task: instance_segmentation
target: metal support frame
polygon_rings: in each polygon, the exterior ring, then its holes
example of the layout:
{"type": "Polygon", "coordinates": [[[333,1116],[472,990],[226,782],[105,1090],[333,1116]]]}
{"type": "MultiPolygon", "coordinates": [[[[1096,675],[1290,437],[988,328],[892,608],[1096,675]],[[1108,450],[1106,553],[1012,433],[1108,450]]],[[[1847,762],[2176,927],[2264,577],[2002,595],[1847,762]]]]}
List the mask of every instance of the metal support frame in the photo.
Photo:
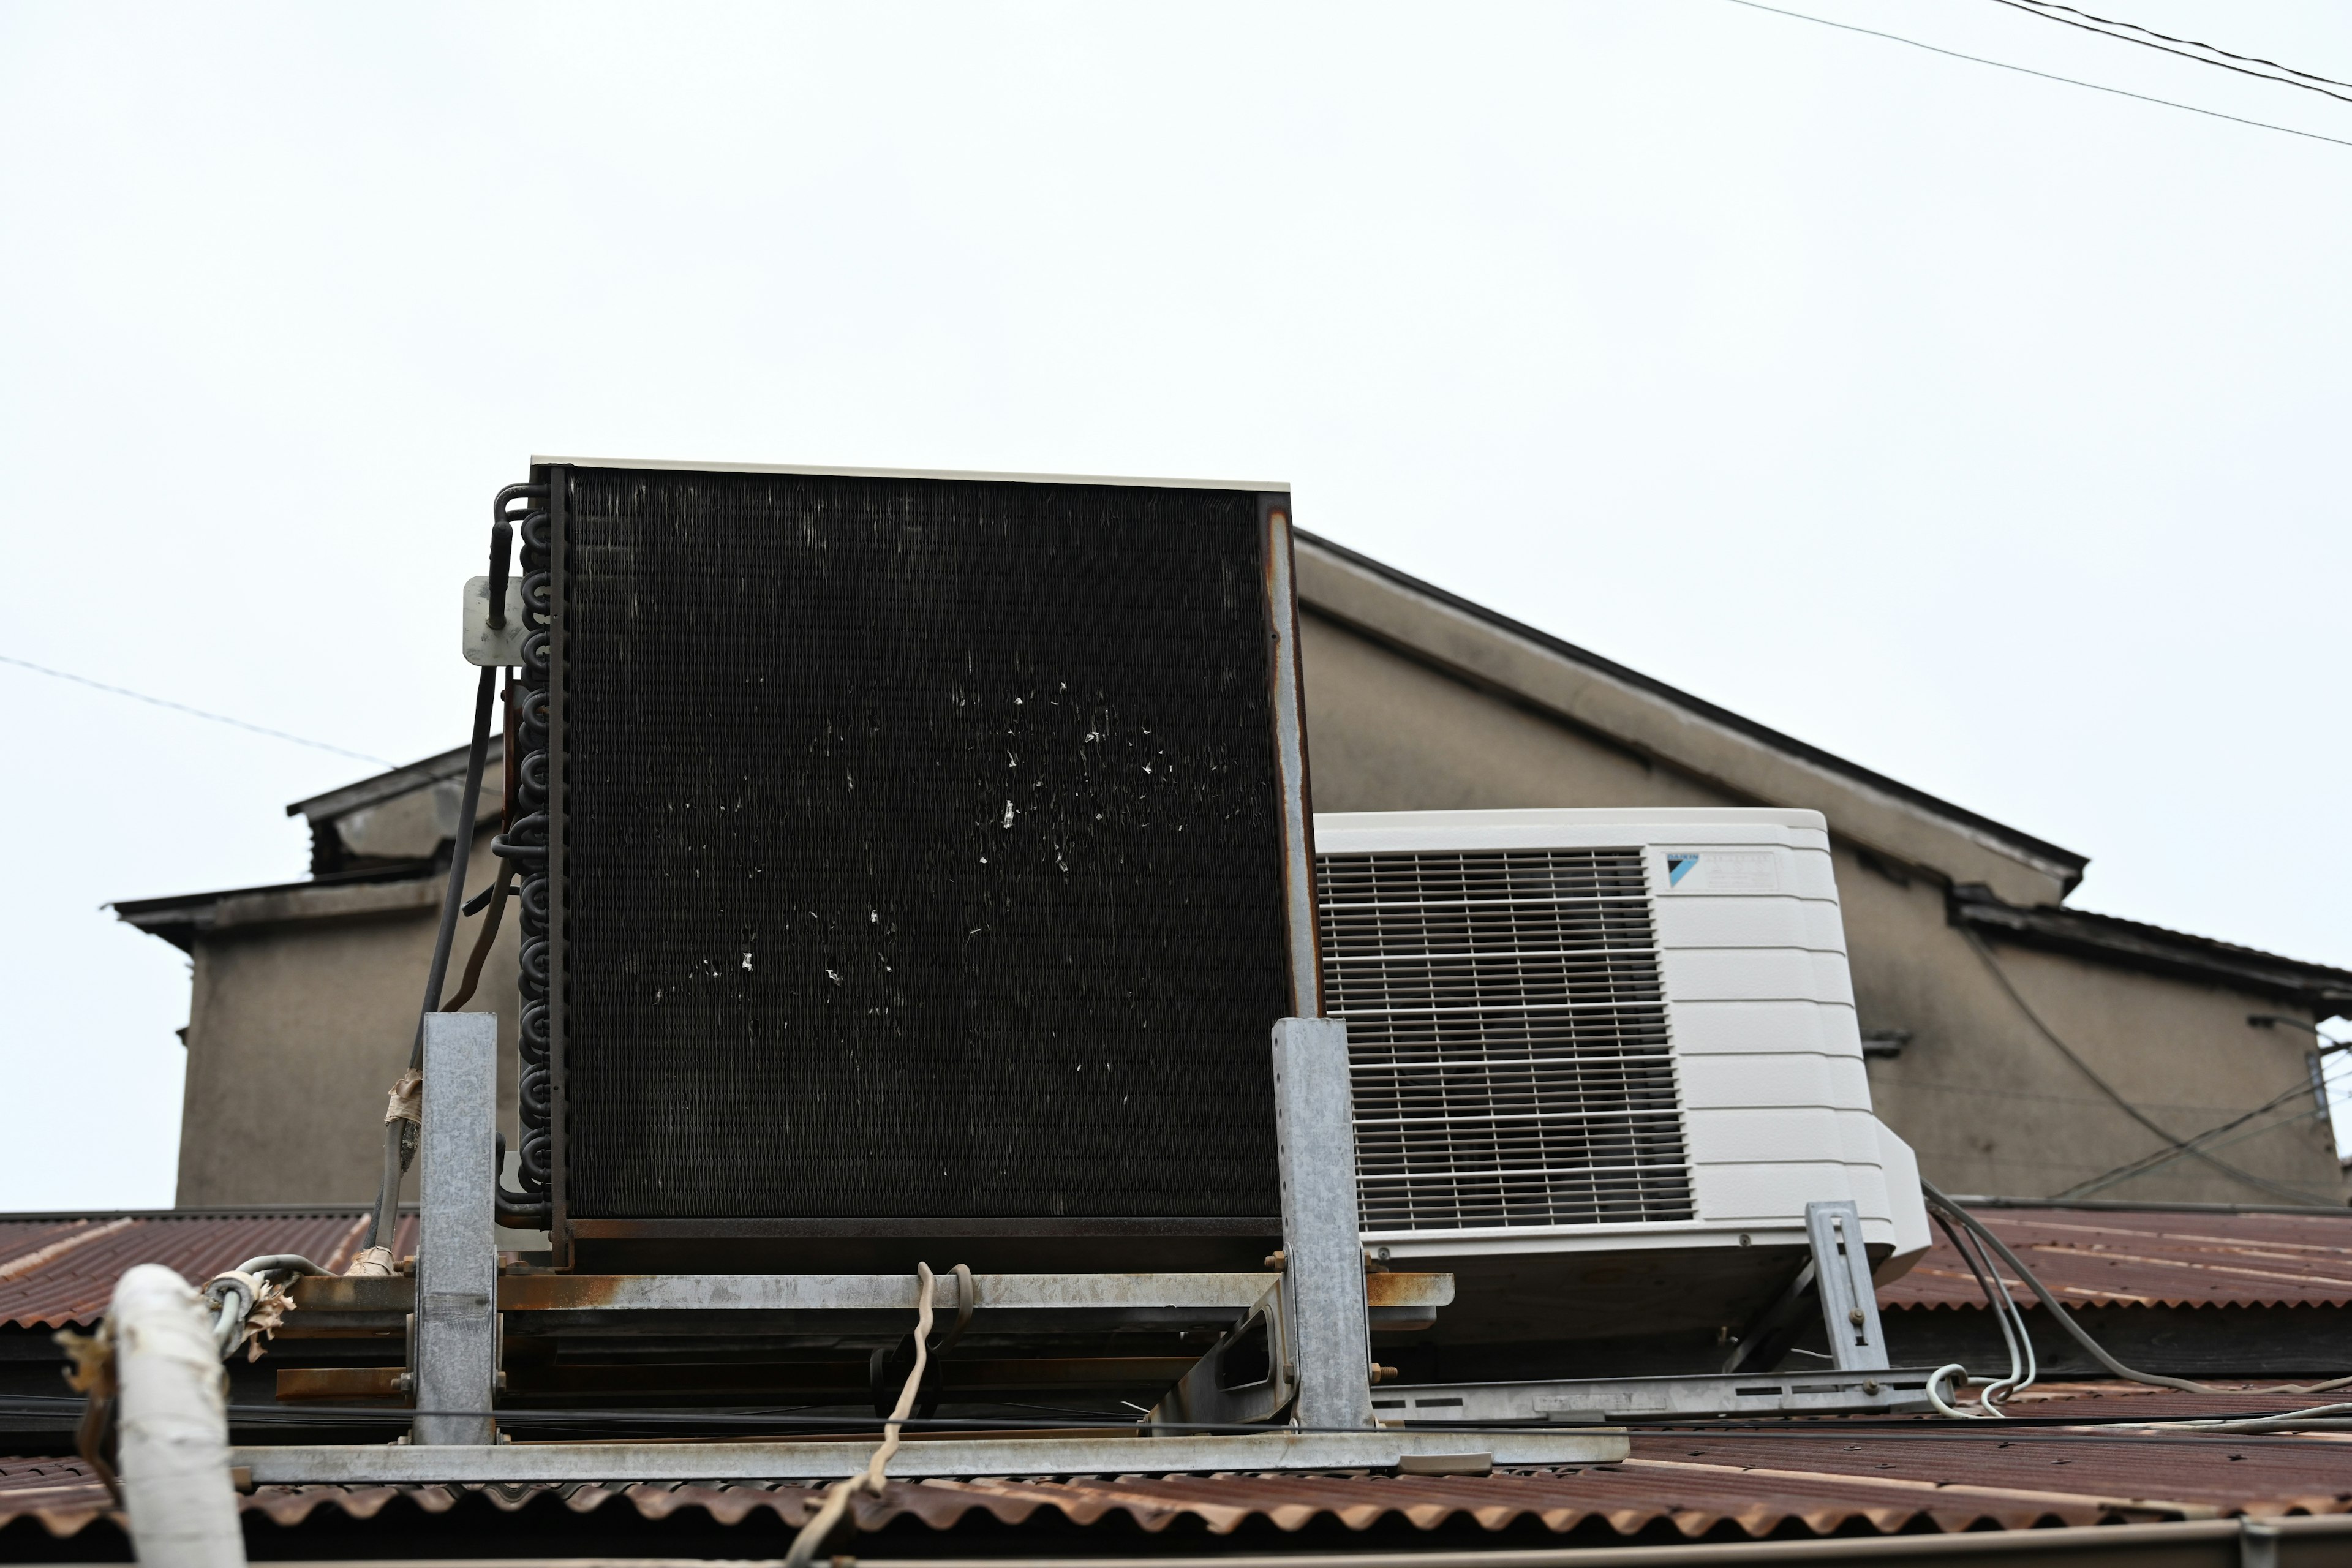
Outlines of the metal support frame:
{"type": "Polygon", "coordinates": [[[1885,1371],[1889,1363],[1857,1207],[1851,1200],[1808,1203],[1807,1224],[1828,1346],[1835,1367],[1842,1372],[1885,1371]]]}
{"type": "MultiPolygon", "coordinates": [[[[1284,1469],[1394,1469],[1406,1459],[1454,1461],[1450,1468],[1474,1472],[1494,1466],[1549,1467],[1616,1462],[1627,1457],[1630,1444],[1622,1431],[1536,1429],[1469,1433],[1381,1430],[1335,1434],[1274,1429],[1256,1434],[1186,1436],[940,1436],[908,1442],[888,1463],[892,1478],[1205,1473],[1284,1469]]],[[[820,1480],[863,1473],[874,1451],[874,1441],[829,1439],[793,1443],[518,1443],[426,1449],[394,1445],[252,1447],[231,1449],[231,1464],[249,1470],[255,1484],[478,1484],[586,1481],[820,1480]]]]}
{"type": "Polygon", "coordinates": [[[491,1013],[430,1014],[425,1018],[419,1237],[416,1274],[413,1378],[417,1406],[410,1441],[417,1445],[482,1445],[495,1442],[495,1422],[490,1413],[497,1381],[499,1264],[494,1208],[497,1020],[491,1013]]]}
{"type": "Polygon", "coordinates": [[[1664,1416],[1885,1412],[1928,1408],[1927,1368],[1891,1369],[1856,1205],[1842,1199],[1806,1205],[1811,1259],[1750,1325],[1740,1345],[1718,1372],[1648,1377],[1416,1385],[1381,1389],[1371,1405],[1380,1420],[1418,1424],[1601,1421],[1664,1416]],[[1833,1368],[1815,1372],[1777,1372],[1762,1363],[1780,1360],[1809,1290],[1818,1295],[1833,1368]]]}
{"type": "Polygon", "coordinates": [[[1866,1373],[1777,1373],[1390,1386],[1373,1391],[1372,1410],[1384,1424],[1483,1426],[1531,1422],[1596,1423],[1674,1417],[1926,1411],[1931,1407],[1926,1393],[1931,1368],[1905,1368],[1866,1373]]]}
{"type": "Polygon", "coordinates": [[[1298,1426],[1323,1430],[1371,1427],[1369,1321],[1352,1122],[1352,1100],[1345,1024],[1330,1018],[1285,1018],[1273,1027],[1273,1051],[1285,1245],[1283,1299],[1297,1395],[1293,1419],[1298,1426]]]}

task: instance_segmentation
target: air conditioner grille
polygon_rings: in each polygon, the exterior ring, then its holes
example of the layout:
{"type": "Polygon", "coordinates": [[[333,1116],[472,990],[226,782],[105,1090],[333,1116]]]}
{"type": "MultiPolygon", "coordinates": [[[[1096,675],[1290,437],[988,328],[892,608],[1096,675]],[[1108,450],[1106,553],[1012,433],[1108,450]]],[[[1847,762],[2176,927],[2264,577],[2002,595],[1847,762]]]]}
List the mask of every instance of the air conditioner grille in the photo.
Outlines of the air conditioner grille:
{"type": "Polygon", "coordinates": [[[1318,858],[1327,1011],[1349,1023],[1363,1224],[1369,1232],[1685,1220],[1694,1215],[1688,1164],[1642,851],[1606,848],[1330,854],[1318,858]]]}

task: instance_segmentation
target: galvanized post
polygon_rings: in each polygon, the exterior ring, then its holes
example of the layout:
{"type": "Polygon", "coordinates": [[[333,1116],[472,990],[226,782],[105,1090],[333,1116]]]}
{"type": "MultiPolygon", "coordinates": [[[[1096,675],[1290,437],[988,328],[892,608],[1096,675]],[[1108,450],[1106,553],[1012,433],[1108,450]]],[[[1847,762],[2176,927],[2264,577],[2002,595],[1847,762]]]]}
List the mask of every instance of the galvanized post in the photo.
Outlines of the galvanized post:
{"type": "Polygon", "coordinates": [[[1369,1321],[1360,1237],[1351,1095],[1345,1025],[1340,1020],[1294,1017],[1275,1024],[1273,1045],[1286,1262],[1284,1280],[1298,1391],[1293,1420],[1307,1428],[1371,1428],[1369,1321]]]}
{"type": "Polygon", "coordinates": [[[1890,1365],[1856,1205],[1850,1201],[1808,1203],[1806,1214],[1808,1232],[1815,1262],[1814,1269],[1829,1347],[1839,1371],[1886,1371],[1890,1365]]]}
{"type": "Polygon", "coordinates": [[[414,1389],[416,1411],[410,1441],[419,1445],[488,1445],[496,1441],[491,1408],[497,1375],[497,1255],[492,1187],[495,1177],[496,1016],[489,1013],[429,1014],[425,1023],[414,1389]]]}

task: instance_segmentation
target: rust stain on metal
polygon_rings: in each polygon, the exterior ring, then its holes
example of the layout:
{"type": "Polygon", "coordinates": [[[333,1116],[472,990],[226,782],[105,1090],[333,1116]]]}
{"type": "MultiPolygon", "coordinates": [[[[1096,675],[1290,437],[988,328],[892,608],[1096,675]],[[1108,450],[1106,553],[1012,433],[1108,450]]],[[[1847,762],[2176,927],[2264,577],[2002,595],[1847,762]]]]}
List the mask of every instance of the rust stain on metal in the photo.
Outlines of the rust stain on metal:
{"type": "Polygon", "coordinates": [[[369,1367],[280,1368],[276,1374],[276,1398],[282,1402],[368,1400],[398,1400],[406,1405],[414,1402],[398,1385],[405,1369],[398,1366],[369,1367]]]}
{"type": "Polygon", "coordinates": [[[501,1310],[581,1310],[606,1307],[620,1297],[624,1289],[640,1276],[530,1274],[503,1276],[499,1282],[499,1304],[501,1310]]]}
{"type": "Polygon", "coordinates": [[[1832,1482],[1844,1486],[1876,1487],[1991,1498],[2040,1504],[2087,1507],[2104,1513],[2190,1519],[2219,1517],[2218,1505],[2128,1498],[2121,1499],[2056,1490],[1923,1479],[1884,1475],[1864,1475],[1764,1467],[1707,1464],[1692,1461],[1646,1458],[1636,1456],[1624,1462],[1632,1466],[1664,1468],[1720,1471],[1760,1479],[1832,1482]]]}
{"type": "Polygon", "coordinates": [[[1448,1274],[1410,1271],[1389,1271],[1366,1275],[1367,1304],[1372,1307],[1440,1306],[1450,1303],[1454,1298],[1452,1277],[1448,1274]]]}

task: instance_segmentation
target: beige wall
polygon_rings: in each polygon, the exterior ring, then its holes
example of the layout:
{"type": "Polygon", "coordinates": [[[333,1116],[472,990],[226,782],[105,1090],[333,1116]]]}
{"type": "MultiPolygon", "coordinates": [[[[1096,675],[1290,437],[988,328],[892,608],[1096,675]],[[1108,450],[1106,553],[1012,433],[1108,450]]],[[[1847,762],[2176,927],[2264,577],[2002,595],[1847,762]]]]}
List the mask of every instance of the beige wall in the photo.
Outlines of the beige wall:
{"type": "MultiPolygon", "coordinates": [[[[1947,1191],[2031,1195],[2060,1192],[2159,1149],[2161,1141],[2131,1120],[2042,1033],[1962,933],[1945,921],[1943,887],[1917,874],[1906,885],[1843,847],[1835,857],[1863,1027],[1910,1029],[1915,1037],[1900,1057],[1869,1063],[1874,1101],[1883,1118],[1916,1146],[1925,1173],[1947,1191]]],[[[2048,1028],[2122,1095],[2179,1137],[2190,1138],[2308,1080],[2309,1036],[2298,1030],[2249,1026],[2249,1013],[2281,1011],[2274,1000],[1995,942],[1990,958],[2048,1028]]],[[[2317,1118],[2265,1131],[2213,1152],[2231,1164],[2332,1202],[2343,1192],[2327,1122],[2317,1118]]],[[[2090,1195],[2142,1201],[2284,1201],[2191,1158],[2090,1195]]],[[[2306,1092],[2256,1121],[2264,1125],[2314,1107],[2306,1092]]]]}
{"type": "MultiPolygon", "coordinates": [[[[1901,1057],[1870,1062],[1874,1098],[1883,1118],[1918,1150],[1924,1174],[1948,1192],[2046,1196],[2155,1151],[2161,1142],[2107,1100],[2025,1017],[1947,913],[1943,881],[1839,842],[1835,857],[1861,1026],[1915,1032],[1901,1057]]],[[[1310,613],[1301,632],[1317,810],[1753,805],[1419,662],[1310,613]]],[[[2247,1026],[2248,1012],[2279,1010],[2268,1000],[1999,943],[1993,956],[2053,1031],[2137,1105],[2180,1137],[2192,1137],[2306,1079],[2307,1035],[2247,1026]]],[[[2230,1163],[2333,1202],[2344,1192],[2326,1123],[2309,1120],[2215,1152],[2230,1163]]],[[[2097,1195],[2113,1198],[2263,1203],[2286,1201],[2189,1159],[2097,1195]]],[[[2273,1115],[2308,1108],[2306,1098],[2273,1115]]]]}
{"type": "MultiPolygon", "coordinates": [[[[411,909],[233,924],[197,939],[176,1200],[180,1206],[373,1201],[380,1177],[383,1117],[388,1089],[406,1068],[437,925],[440,881],[411,909]]],[[[510,902],[470,1010],[496,1010],[500,1022],[499,1116],[511,1147],[515,1141],[516,910],[510,902]]],[[[483,917],[460,920],[446,993],[454,994],[483,917]]],[[[478,840],[467,879],[469,893],[487,884],[493,869],[487,833],[478,840]]]]}

